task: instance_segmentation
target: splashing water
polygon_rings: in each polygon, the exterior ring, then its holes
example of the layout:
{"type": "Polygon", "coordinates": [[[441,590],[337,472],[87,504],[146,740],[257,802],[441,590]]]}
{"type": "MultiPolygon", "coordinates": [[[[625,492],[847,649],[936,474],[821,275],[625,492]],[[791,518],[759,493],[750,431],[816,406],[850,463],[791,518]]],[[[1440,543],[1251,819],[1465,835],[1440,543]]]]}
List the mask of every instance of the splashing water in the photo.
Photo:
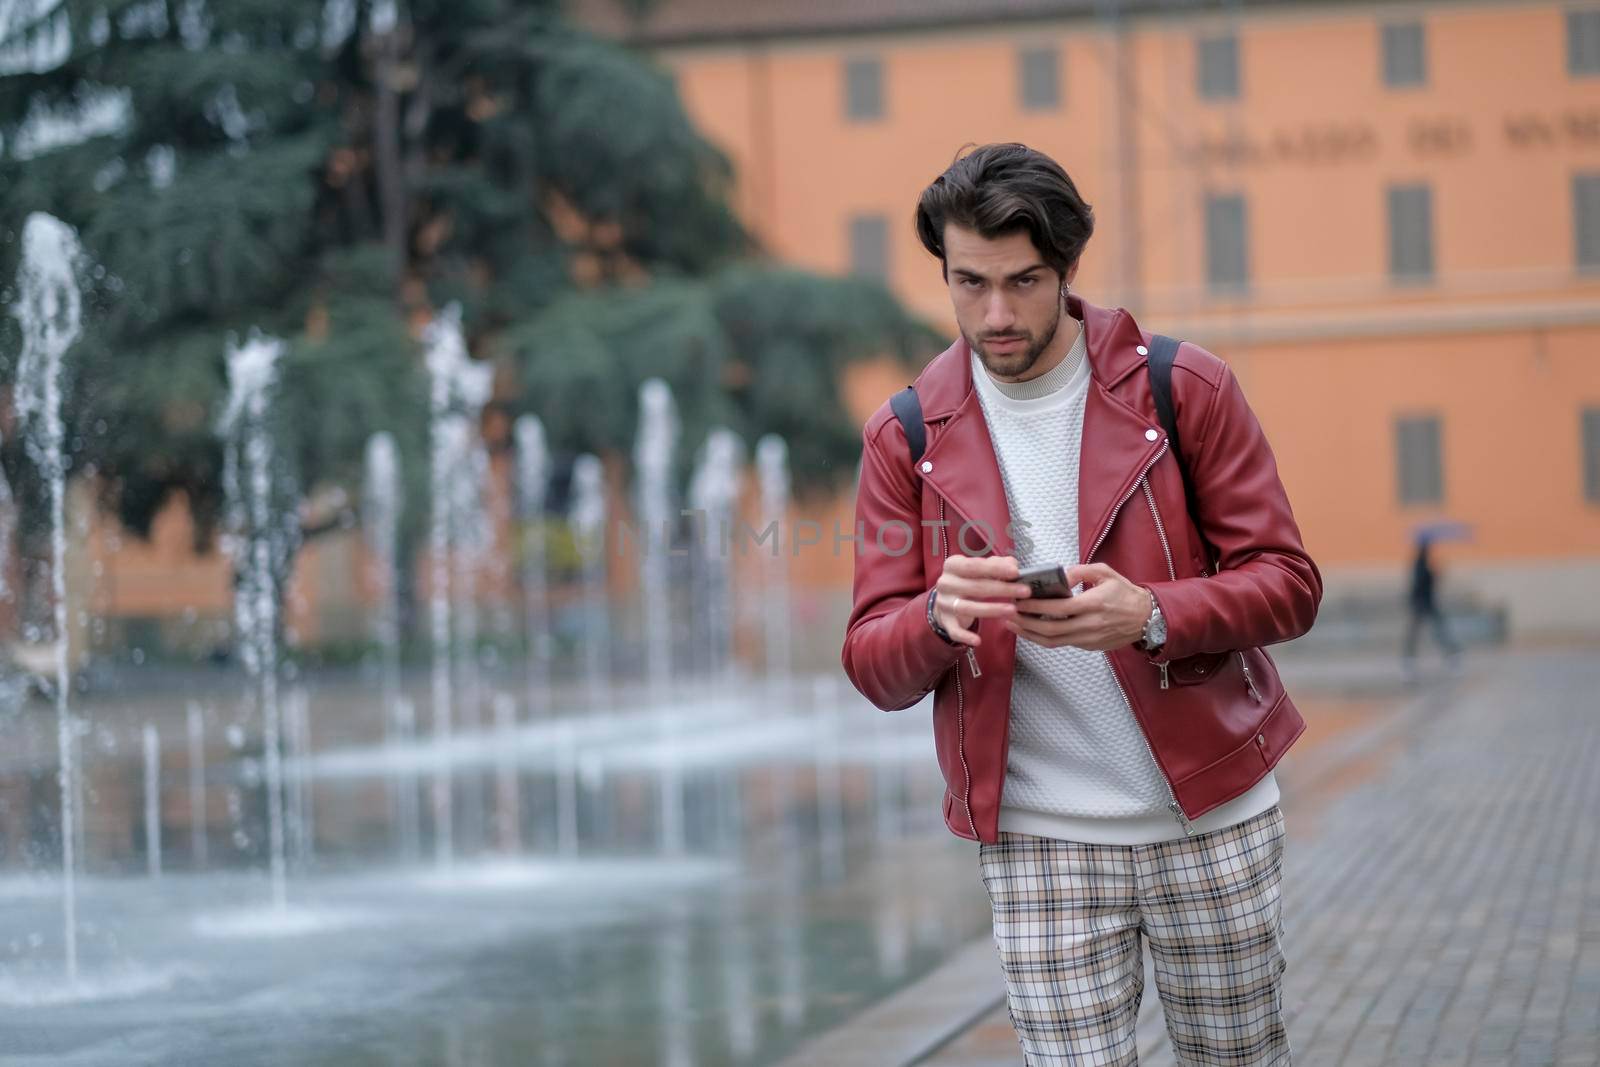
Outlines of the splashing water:
{"type": "MultiPolygon", "coordinates": [[[[430,378],[430,445],[429,610],[432,651],[432,695],[434,736],[442,751],[449,751],[453,727],[454,688],[452,682],[451,556],[452,534],[459,526],[453,515],[459,495],[453,482],[464,463],[470,462],[480,416],[492,390],[492,365],[474,362],[466,351],[459,304],[452,303],[437,314],[424,331],[427,370],[430,378]]],[[[453,777],[448,760],[442,761],[432,783],[436,862],[443,868],[452,865],[454,852],[452,799],[453,777]]]]}
{"type": "Polygon", "coordinates": [[[64,504],[66,469],[62,412],[62,358],[81,333],[82,300],[77,278],[85,257],[75,232],[62,221],[43,213],[33,213],[24,224],[22,254],[17,281],[18,298],[11,310],[21,328],[22,346],[17,372],[16,409],[26,431],[27,451],[48,485],[51,538],[51,594],[55,634],[55,692],[57,712],[63,880],[63,913],[66,969],[69,983],[77,982],[76,867],[77,814],[73,723],[69,707],[68,610],[65,578],[65,537],[64,504]]]}
{"type": "MultiPolygon", "coordinates": [[[[377,607],[374,617],[374,636],[380,649],[381,695],[386,738],[391,744],[410,743],[402,718],[400,664],[398,538],[404,498],[401,481],[398,448],[393,435],[381,431],[370,437],[366,445],[363,514],[363,529],[372,560],[377,607]]],[[[415,860],[419,833],[414,798],[407,794],[404,781],[397,777],[391,781],[390,800],[404,858],[415,860]]]]}
{"type": "Polygon", "coordinates": [[[536,416],[524,415],[516,419],[513,427],[519,514],[523,527],[523,591],[528,664],[528,699],[530,712],[545,709],[549,703],[550,644],[546,580],[546,554],[543,519],[549,476],[549,457],[542,423],[536,416]]]}
{"type": "Polygon", "coordinates": [[[733,614],[729,535],[740,492],[743,445],[737,434],[725,428],[715,428],[708,436],[695,469],[690,488],[691,507],[705,516],[705,530],[698,542],[704,603],[706,644],[711,674],[721,675],[731,664],[731,644],[734,621],[733,614]]]}
{"type": "MultiPolygon", "coordinates": [[[[765,653],[765,668],[770,679],[781,681],[791,674],[791,642],[792,628],[789,597],[789,578],[787,557],[780,549],[764,562],[763,571],[765,577],[763,598],[765,653]]],[[[756,467],[760,491],[763,526],[775,523],[781,532],[787,515],[791,491],[787,445],[783,438],[769,433],[758,440],[756,450],[756,467]]]]}
{"type": "Polygon", "coordinates": [[[9,580],[9,572],[12,556],[12,541],[15,530],[15,501],[8,481],[0,469],[0,603],[8,603],[13,598],[9,580]]]}
{"type": "Polygon", "coordinates": [[[598,708],[605,702],[608,688],[607,662],[610,655],[606,622],[605,529],[607,514],[602,460],[592,454],[583,454],[574,461],[572,473],[572,503],[569,513],[569,524],[582,561],[584,599],[587,621],[584,645],[586,678],[591,706],[598,708]]]}
{"type": "Polygon", "coordinates": [[[640,421],[634,457],[637,474],[637,511],[643,527],[641,574],[647,678],[653,698],[659,703],[665,699],[665,689],[670,676],[671,613],[667,547],[671,544],[672,490],[671,480],[675,447],[679,433],[679,421],[670,388],[661,378],[650,378],[639,389],[640,421]]]}
{"type": "Polygon", "coordinates": [[[229,344],[227,356],[229,395],[218,429],[225,441],[224,470],[227,526],[223,546],[236,571],[235,615],[241,653],[262,712],[264,759],[268,792],[269,858],[273,905],[280,912],[287,908],[285,823],[281,742],[281,712],[278,691],[278,588],[285,575],[298,533],[295,507],[281,507],[275,497],[293,494],[277,459],[268,421],[283,341],[256,333],[242,345],[229,344]]]}

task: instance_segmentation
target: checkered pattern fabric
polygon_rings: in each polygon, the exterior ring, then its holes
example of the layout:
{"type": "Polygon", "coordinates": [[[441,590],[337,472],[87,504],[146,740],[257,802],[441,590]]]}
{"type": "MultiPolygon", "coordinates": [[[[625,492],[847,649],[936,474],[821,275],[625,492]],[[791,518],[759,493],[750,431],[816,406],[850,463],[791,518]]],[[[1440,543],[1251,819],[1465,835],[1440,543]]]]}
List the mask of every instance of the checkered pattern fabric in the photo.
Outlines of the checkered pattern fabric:
{"type": "Polygon", "coordinates": [[[1137,846],[1074,843],[1009,832],[979,849],[981,873],[993,907],[994,936],[1006,979],[1010,1013],[1028,1065],[1136,1065],[1135,1024],[1144,983],[1142,943],[1148,937],[1172,1048],[1183,1065],[1289,1065],[1290,1050],[1281,1012],[1284,959],[1279,895],[1284,838],[1283,813],[1275,806],[1240,824],[1187,839],[1137,846]]]}

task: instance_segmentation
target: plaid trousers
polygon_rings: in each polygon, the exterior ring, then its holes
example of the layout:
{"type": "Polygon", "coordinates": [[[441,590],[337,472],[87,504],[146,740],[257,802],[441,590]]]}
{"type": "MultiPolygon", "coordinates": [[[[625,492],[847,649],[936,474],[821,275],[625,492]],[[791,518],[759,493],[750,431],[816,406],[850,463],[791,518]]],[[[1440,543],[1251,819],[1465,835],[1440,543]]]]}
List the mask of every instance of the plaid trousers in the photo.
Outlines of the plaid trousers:
{"type": "Polygon", "coordinates": [[[1135,1025],[1144,984],[1142,938],[1149,939],[1170,1042],[1180,1065],[1289,1065],[1290,1050],[1282,1015],[1282,977],[1286,964],[1281,945],[1280,885],[1284,835],[1283,813],[1276,806],[1237,825],[1191,838],[1140,846],[1083,844],[1002,831],[997,843],[979,846],[980,870],[992,904],[994,937],[1005,976],[1010,1014],[1028,1065],[1137,1065],[1135,1025]]]}

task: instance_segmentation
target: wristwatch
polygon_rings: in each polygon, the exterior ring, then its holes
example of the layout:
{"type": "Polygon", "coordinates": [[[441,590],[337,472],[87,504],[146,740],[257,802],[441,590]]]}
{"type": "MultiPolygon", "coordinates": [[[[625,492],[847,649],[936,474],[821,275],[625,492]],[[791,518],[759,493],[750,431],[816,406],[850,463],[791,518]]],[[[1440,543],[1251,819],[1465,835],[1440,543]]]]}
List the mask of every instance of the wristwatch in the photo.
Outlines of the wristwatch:
{"type": "Polygon", "coordinates": [[[1138,646],[1141,650],[1148,652],[1158,652],[1164,644],[1167,636],[1167,626],[1158,602],[1152,593],[1152,608],[1150,616],[1144,626],[1138,646]]]}
{"type": "Polygon", "coordinates": [[[939,622],[935,609],[937,594],[937,589],[932,589],[929,593],[926,604],[927,621],[932,631],[946,643],[952,645],[957,645],[944,626],[939,622]]]}

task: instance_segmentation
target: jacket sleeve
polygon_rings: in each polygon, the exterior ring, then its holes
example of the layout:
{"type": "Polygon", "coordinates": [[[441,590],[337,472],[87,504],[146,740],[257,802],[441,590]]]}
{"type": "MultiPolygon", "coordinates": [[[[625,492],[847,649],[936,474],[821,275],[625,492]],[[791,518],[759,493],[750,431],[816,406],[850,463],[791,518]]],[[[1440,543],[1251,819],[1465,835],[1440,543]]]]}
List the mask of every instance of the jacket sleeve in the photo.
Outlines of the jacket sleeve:
{"type": "Polygon", "coordinates": [[[916,705],[958,658],[965,646],[948,643],[931,630],[926,619],[926,598],[932,586],[923,569],[920,487],[909,469],[909,452],[897,422],[882,419],[882,411],[866,424],[862,465],[857,493],[852,602],[842,653],[843,668],[854,686],[878,708],[894,711],[916,705]]]}
{"type": "Polygon", "coordinates": [[[1223,365],[1200,434],[1190,437],[1199,447],[1185,450],[1196,497],[1196,510],[1205,538],[1219,555],[1215,576],[1149,583],[1167,622],[1167,639],[1156,659],[1175,660],[1199,653],[1224,652],[1273,644],[1297,637],[1311,629],[1322,594],[1321,576],[1304,547],[1269,444],[1231,369],[1223,365]]]}

